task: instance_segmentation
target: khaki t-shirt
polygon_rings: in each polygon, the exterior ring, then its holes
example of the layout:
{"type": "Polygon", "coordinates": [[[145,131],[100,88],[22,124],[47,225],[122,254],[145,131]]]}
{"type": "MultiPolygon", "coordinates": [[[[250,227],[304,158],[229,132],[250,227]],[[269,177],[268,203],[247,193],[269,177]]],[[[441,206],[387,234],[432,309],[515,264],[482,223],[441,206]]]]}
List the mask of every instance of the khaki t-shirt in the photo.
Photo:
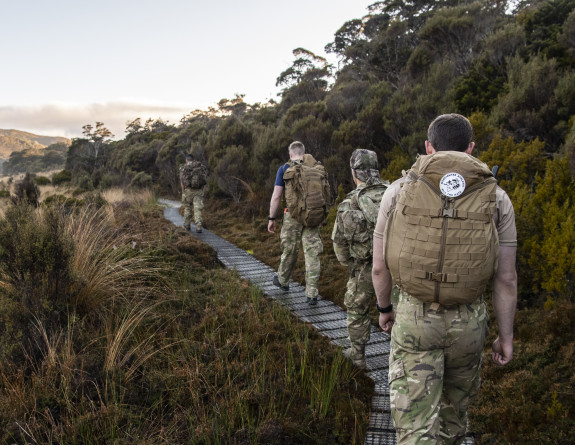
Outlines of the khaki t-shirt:
{"type": "MultiPolygon", "coordinates": [[[[505,191],[498,186],[496,192],[496,211],[493,217],[499,236],[499,246],[517,247],[517,236],[514,211],[511,201],[505,191]]],[[[382,239],[384,238],[385,228],[390,215],[395,208],[398,196],[401,191],[401,183],[406,179],[402,177],[391,184],[386,191],[382,198],[376,226],[373,236],[382,239]]]]}

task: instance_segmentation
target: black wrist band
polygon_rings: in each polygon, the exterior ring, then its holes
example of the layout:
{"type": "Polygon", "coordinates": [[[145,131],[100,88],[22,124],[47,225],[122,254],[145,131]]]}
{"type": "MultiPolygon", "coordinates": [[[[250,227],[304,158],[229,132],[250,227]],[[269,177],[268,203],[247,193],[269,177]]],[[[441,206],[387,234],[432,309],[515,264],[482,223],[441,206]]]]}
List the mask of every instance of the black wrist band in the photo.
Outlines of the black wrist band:
{"type": "Polygon", "coordinates": [[[268,216],[268,220],[273,221],[277,220],[275,219],[277,218],[273,217],[268,216]]]}
{"type": "Polygon", "coordinates": [[[377,302],[376,300],[376,304],[377,310],[381,313],[389,313],[393,311],[393,304],[391,304],[388,306],[384,308],[381,308],[377,302]]]}

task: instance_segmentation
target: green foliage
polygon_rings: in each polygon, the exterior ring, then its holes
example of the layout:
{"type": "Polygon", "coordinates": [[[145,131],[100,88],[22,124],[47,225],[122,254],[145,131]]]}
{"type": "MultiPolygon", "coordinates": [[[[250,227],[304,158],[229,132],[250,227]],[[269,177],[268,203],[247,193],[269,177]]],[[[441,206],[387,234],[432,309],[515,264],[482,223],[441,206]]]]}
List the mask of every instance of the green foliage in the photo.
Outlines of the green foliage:
{"type": "Polygon", "coordinates": [[[461,77],[455,89],[455,96],[454,101],[458,111],[462,114],[467,116],[476,111],[488,112],[497,104],[498,98],[504,88],[504,78],[492,64],[478,62],[471,70],[461,77]]]}
{"type": "Polygon", "coordinates": [[[14,193],[12,196],[12,201],[16,204],[22,203],[34,206],[38,206],[40,194],[39,190],[33,179],[32,175],[30,173],[26,173],[26,174],[22,180],[15,183],[14,189],[14,193]]]}
{"type": "Polygon", "coordinates": [[[35,176],[33,179],[35,183],[39,186],[47,185],[51,184],[51,183],[50,179],[44,176],[35,176]]]}
{"type": "Polygon", "coordinates": [[[541,6],[528,12],[522,20],[525,29],[527,40],[527,45],[525,51],[528,54],[538,54],[550,59],[556,59],[561,67],[573,67],[575,63],[575,59],[567,52],[567,48],[561,43],[558,37],[562,30],[563,23],[575,9],[575,0],[554,0],[552,1],[542,2],[541,6]]]}
{"type": "Polygon", "coordinates": [[[61,185],[67,183],[69,183],[72,179],[72,173],[68,170],[63,170],[54,174],[52,177],[52,184],[55,186],[61,185]]]}
{"type": "Polygon", "coordinates": [[[152,176],[142,171],[143,172],[138,172],[133,178],[130,184],[130,187],[138,189],[151,187],[153,183],[153,179],[152,176]]]}
{"type": "Polygon", "coordinates": [[[392,182],[402,177],[402,173],[404,170],[406,171],[410,168],[413,163],[411,157],[397,147],[395,147],[392,151],[385,154],[385,162],[388,166],[382,170],[381,174],[381,178],[392,182]]]}
{"type": "Polygon", "coordinates": [[[337,191],[337,195],[333,206],[331,207],[321,228],[321,232],[327,235],[331,236],[337,215],[337,208],[340,203],[345,199],[346,193],[342,184],[339,184],[337,191]]]}
{"type": "Polygon", "coordinates": [[[531,142],[521,142],[517,143],[510,137],[503,139],[500,135],[496,135],[487,150],[482,150],[479,157],[482,161],[487,163],[491,169],[497,164],[500,168],[498,175],[498,179],[501,186],[504,190],[511,191],[525,184],[533,190],[535,186],[536,177],[544,174],[546,167],[546,156],[544,152],[544,143],[537,139],[531,142]]]}
{"type": "Polygon", "coordinates": [[[552,105],[554,98],[554,91],[558,83],[557,62],[553,59],[545,59],[537,55],[525,63],[520,57],[511,58],[508,63],[507,74],[508,74],[507,91],[499,100],[493,111],[493,118],[497,125],[503,125],[515,134],[519,139],[532,139],[536,137],[556,143],[556,136],[553,132],[553,122],[555,118],[555,110],[552,105]]]}
{"type": "Polygon", "coordinates": [[[2,325],[5,329],[0,331],[0,340],[8,349],[2,348],[4,354],[18,354],[23,353],[10,345],[14,335],[26,341],[25,347],[36,348],[40,345],[31,325],[35,320],[53,329],[66,315],[66,304],[70,297],[72,278],[70,266],[72,247],[70,240],[65,236],[62,216],[54,209],[35,210],[32,206],[22,204],[13,206],[6,210],[5,218],[0,221],[0,278],[2,285],[0,300],[7,312],[2,311],[2,325]]]}
{"type": "Polygon", "coordinates": [[[2,164],[2,169],[5,174],[15,174],[28,172],[35,173],[63,168],[65,161],[65,155],[68,148],[67,144],[63,143],[57,143],[41,149],[33,148],[20,151],[15,151],[11,153],[9,159],[2,164]]]}

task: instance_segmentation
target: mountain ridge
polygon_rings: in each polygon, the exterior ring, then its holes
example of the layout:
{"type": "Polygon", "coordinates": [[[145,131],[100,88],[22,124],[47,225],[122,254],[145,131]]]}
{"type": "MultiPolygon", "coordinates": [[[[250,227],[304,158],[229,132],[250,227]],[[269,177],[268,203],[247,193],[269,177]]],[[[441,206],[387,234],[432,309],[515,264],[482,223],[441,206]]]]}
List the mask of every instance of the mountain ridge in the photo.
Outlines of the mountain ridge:
{"type": "Polygon", "coordinates": [[[35,149],[39,150],[56,143],[63,143],[67,145],[71,143],[70,139],[64,137],[39,135],[24,131],[12,129],[0,129],[0,158],[7,159],[13,151],[21,151],[29,149],[35,149]]]}

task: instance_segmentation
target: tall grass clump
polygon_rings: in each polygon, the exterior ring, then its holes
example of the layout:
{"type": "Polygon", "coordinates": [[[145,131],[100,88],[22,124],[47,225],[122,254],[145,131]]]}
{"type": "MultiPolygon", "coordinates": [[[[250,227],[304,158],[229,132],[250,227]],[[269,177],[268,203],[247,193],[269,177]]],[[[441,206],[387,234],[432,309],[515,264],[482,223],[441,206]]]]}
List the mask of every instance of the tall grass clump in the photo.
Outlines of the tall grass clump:
{"type": "MultiPolygon", "coordinates": [[[[114,443],[195,444],[238,444],[281,443],[304,444],[363,444],[373,383],[355,369],[327,339],[315,334],[310,326],[295,319],[287,309],[265,299],[260,291],[218,265],[214,250],[165,220],[151,193],[144,192],[101,207],[79,206],[10,209],[20,231],[28,224],[45,229],[48,214],[58,221],[58,243],[67,248],[59,270],[48,261],[37,277],[52,276],[55,270],[63,271],[51,299],[46,305],[57,309],[31,309],[23,305],[15,279],[0,288],[0,303],[14,305],[13,313],[22,316],[17,325],[27,333],[17,338],[4,311],[0,315],[0,339],[19,354],[5,355],[0,362],[0,443],[52,443],[87,444],[114,443]]],[[[19,239],[30,241],[30,230],[19,239]]]]}
{"type": "Polygon", "coordinates": [[[106,301],[121,298],[128,301],[134,298],[142,298],[162,292],[166,282],[162,277],[164,269],[157,260],[134,249],[127,236],[114,227],[114,214],[108,206],[97,210],[86,209],[68,216],[64,229],[67,238],[73,241],[74,249],[70,260],[70,266],[75,279],[72,303],[85,314],[107,308],[106,301]]]}

